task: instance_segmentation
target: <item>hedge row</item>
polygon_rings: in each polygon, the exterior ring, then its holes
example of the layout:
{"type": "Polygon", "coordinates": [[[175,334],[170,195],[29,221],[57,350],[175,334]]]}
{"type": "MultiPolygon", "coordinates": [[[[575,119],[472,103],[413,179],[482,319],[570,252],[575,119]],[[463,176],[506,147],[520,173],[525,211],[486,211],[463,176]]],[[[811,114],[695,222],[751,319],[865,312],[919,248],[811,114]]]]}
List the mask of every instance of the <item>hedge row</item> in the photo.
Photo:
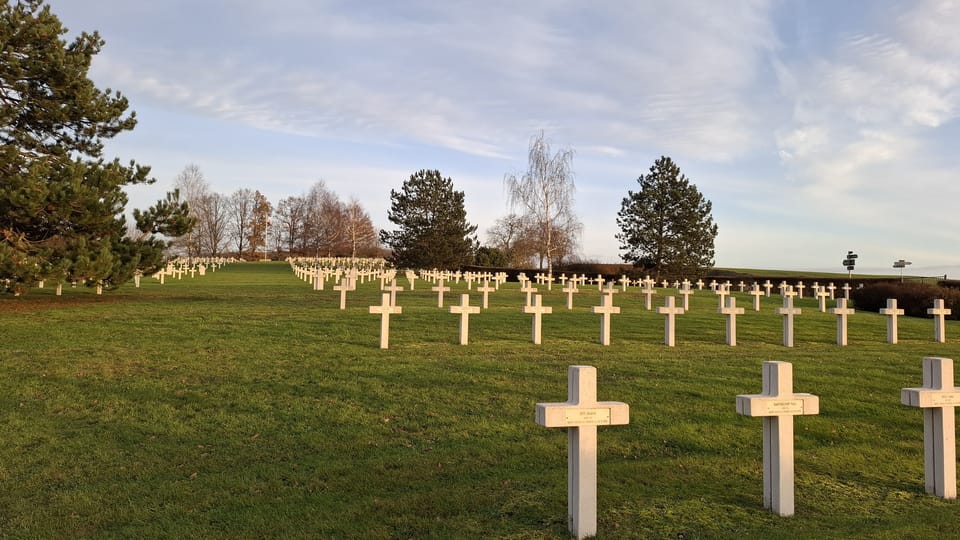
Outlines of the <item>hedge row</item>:
{"type": "Polygon", "coordinates": [[[886,307],[887,299],[893,298],[897,300],[897,307],[904,310],[904,315],[918,317],[927,317],[927,309],[933,307],[934,299],[943,299],[946,307],[952,310],[952,314],[947,317],[953,319],[960,319],[960,290],[932,285],[913,283],[900,283],[883,282],[879,283],[867,283],[863,287],[852,290],[850,294],[851,299],[858,310],[877,312],[882,308],[886,307]]]}

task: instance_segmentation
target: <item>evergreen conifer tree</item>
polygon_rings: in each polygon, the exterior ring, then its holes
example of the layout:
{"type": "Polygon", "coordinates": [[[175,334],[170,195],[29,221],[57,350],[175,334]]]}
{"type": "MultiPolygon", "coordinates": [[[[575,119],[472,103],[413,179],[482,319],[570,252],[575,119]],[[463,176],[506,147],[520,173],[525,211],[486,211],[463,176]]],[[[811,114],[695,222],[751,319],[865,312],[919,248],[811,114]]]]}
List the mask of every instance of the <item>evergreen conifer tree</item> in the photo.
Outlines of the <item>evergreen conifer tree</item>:
{"type": "Polygon", "coordinates": [[[712,205],[686,177],[669,157],[661,157],[651,167],[648,174],[639,176],[640,191],[628,191],[628,196],[624,198],[616,221],[622,231],[616,235],[626,253],[621,255],[624,260],[653,272],[658,276],[695,277],[714,264],[714,241],[719,229],[711,217],[712,205]]]}
{"type": "Polygon", "coordinates": [[[150,273],[161,265],[165,243],[154,234],[178,236],[193,226],[175,195],[139,215],[136,224],[146,226],[139,238],[127,238],[123,214],[127,201],[123,186],[153,182],[146,166],[103,160],[103,140],[135,127],[135,114],[125,114],[129,103],[119,92],[100,91],[87,76],[92,57],[99,52],[104,43],[97,33],[82,33],[68,44],[61,37],[67,32],[59,20],[41,0],[21,0],[0,6],[0,158],[0,289],[21,293],[38,281],[79,281],[113,287],[127,281],[136,269],[150,273]]]}
{"type": "Polygon", "coordinates": [[[478,226],[467,223],[464,202],[464,192],[454,190],[451,178],[443,178],[439,170],[420,170],[403,183],[401,191],[391,190],[391,208],[388,219],[399,227],[394,231],[380,231],[381,242],[392,250],[391,262],[398,268],[426,268],[453,269],[471,263],[477,246],[477,241],[474,234],[478,226]]]}

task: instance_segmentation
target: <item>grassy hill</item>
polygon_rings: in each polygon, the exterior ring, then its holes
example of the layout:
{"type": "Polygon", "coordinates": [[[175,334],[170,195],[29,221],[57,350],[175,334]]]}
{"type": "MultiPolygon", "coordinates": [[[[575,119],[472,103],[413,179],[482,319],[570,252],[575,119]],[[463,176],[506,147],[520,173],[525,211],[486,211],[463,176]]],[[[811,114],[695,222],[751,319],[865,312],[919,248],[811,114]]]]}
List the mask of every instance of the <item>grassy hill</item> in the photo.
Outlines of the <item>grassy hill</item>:
{"type": "MultiPolygon", "coordinates": [[[[457,346],[458,317],[440,309],[427,281],[398,295],[404,313],[391,318],[390,350],[378,350],[379,319],[367,307],[379,303],[378,283],[360,284],[340,312],[338,292],[313,290],[282,263],[233,264],[203,278],[130,285],[99,297],[87,290],[68,289],[58,298],[49,287],[20,298],[0,297],[0,336],[0,527],[11,538],[120,537],[211,538],[566,538],[566,435],[534,424],[534,403],[566,400],[566,366],[581,363],[599,368],[598,398],[630,403],[630,425],[599,428],[599,538],[956,538],[960,506],[923,493],[923,425],[920,411],[899,405],[900,388],[920,385],[923,356],[960,357],[960,324],[949,321],[946,344],[933,343],[931,320],[902,318],[898,345],[885,344],[885,317],[859,312],[850,318],[848,348],[835,345],[835,317],[817,312],[815,300],[801,299],[794,349],[781,346],[781,319],[772,312],[780,297],[764,299],[761,312],[753,312],[748,295],[734,295],[747,312],[738,318],[738,347],[724,346],[724,321],[712,292],[699,290],[691,299],[691,311],[678,319],[677,347],[663,346],[663,317],[645,309],[637,289],[616,296],[611,347],[599,346],[599,317],[588,310],[600,302],[596,288],[583,287],[569,312],[558,286],[543,295],[555,312],[544,317],[543,346],[530,344],[530,317],[519,310],[524,298],[514,283],[491,295],[490,309],[471,317],[470,346],[457,346]],[[793,362],[795,391],[820,395],[820,415],[796,418],[796,517],[782,519],[762,509],[761,422],[735,414],[735,395],[761,391],[761,363],[767,359],[793,362]]],[[[448,297],[448,306],[467,288],[462,281],[448,297]]]]}

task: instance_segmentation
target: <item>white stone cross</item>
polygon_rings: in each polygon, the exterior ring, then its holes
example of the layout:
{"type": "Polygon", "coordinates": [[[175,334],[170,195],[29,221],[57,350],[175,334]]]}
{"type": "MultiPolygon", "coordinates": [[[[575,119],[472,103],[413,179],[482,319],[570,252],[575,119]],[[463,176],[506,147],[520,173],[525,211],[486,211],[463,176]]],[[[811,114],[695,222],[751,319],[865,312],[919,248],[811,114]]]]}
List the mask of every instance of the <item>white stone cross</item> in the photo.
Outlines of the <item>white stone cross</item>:
{"type": "Polygon", "coordinates": [[[745,290],[746,284],[742,280],[738,283],[739,291],[739,292],[743,293],[745,290]]]}
{"type": "Polygon", "coordinates": [[[431,288],[431,291],[438,293],[438,308],[443,308],[443,304],[444,292],[448,292],[451,290],[450,287],[444,287],[444,278],[441,276],[438,281],[438,286],[431,288]]]}
{"type": "MultiPolygon", "coordinates": [[[[369,314],[381,314],[380,349],[387,349],[389,340],[389,318],[391,314],[402,314],[402,308],[391,303],[390,297],[390,293],[382,293],[382,304],[378,306],[369,306],[369,314]]],[[[345,294],[345,290],[340,294],[345,294]]]]}
{"type": "Polygon", "coordinates": [[[794,347],[794,315],[801,315],[801,309],[794,307],[793,297],[797,294],[788,286],[783,293],[783,307],[776,308],[775,313],[779,315],[783,316],[783,343],[785,347],[794,347]]]}
{"type": "Polygon", "coordinates": [[[461,294],[461,302],[459,306],[450,306],[449,311],[460,315],[459,334],[459,345],[468,345],[469,325],[469,314],[480,314],[480,306],[469,306],[469,294],[461,294]]]}
{"type": "Polygon", "coordinates": [[[675,307],[675,299],[672,295],[665,298],[665,305],[661,307],[657,307],[656,312],[665,316],[665,344],[671,347],[675,346],[675,315],[681,315],[686,311],[681,307],[675,307]]]}
{"type": "Polygon", "coordinates": [[[548,274],[544,279],[544,280],[547,284],[548,291],[552,291],[552,284],[555,280],[555,279],[552,274],[548,274]]]}
{"type": "Polygon", "coordinates": [[[763,291],[761,291],[759,285],[755,282],[752,289],[749,294],[753,295],[753,307],[754,311],[760,311],[760,297],[764,295],[763,291]]]}
{"type": "Polygon", "coordinates": [[[945,316],[950,315],[952,311],[944,307],[944,299],[935,299],[933,308],[927,308],[927,314],[933,315],[934,321],[934,340],[940,343],[944,343],[946,340],[946,331],[945,316]]]}
{"type": "Polygon", "coordinates": [[[726,298],[726,305],[718,309],[718,313],[725,315],[726,319],[726,344],[730,346],[736,346],[736,316],[744,314],[744,308],[740,308],[736,307],[736,298],[732,296],[726,298]]]}
{"type": "Polygon", "coordinates": [[[956,482],[956,458],[955,407],[960,405],[960,389],[954,386],[953,360],[948,358],[926,357],[923,361],[923,388],[902,388],[901,393],[901,404],[922,408],[924,417],[925,492],[947,499],[955,499],[957,495],[956,482]]]}
{"type": "Polygon", "coordinates": [[[622,292],[626,292],[629,284],[631,280],[626,276],[622,274],[622,277],[618,280],[622,287],[622,292]]]}
{"type": "Polygon", "coordinates": [[[602,275],[598,274],[596,279],[595,282],[597,283],[598,287],[598,291],[602,291],[603,283],[604,285],[605,281],[602,275]]]}
{"type": "Polygon", "coordinates": [[[656,291],[651,287],[649,282],[646,282],[646,287],[640,291],[645,297],[645,307],[648,311],[652,309],[652,296],[656,294],[656,291]]]}
{"type": "Polygon", "coordinates": [[[326,273],[324,271],[317,269],[319,270],[315,270],[313,278],[314,281],[313,286],[314,290],[324,290],[325,286],[326,273]]]}
{"type": "Polygon", "coordinates": [[[408,281],[410,287],[410,291],[415,291],[415,286],[416,274],[413,270],[408,270],[405,274],[405,276],[408,281]]]}
{"type": "Polygon", "coordinates": [[[815,290],[815,294],[818,299],[819,309],[820,313],[825,313],[827,309],[826,306],[826,299],[830,296],[825,287],[820,287],[815,290]]]}
{"type": "Polygon", "coordinates": [[[798,298],[803,298],[803,293],[804,289],[808,286],[804,285],[803,281],[799,281],[795,287],[798,292],[798,298]]]}
{"type": "Polygon", "coordinates": [[[396,305],[396,293],[404,291],[404,287],[397,286],[395,277],[388,286],[383,286],[381,290],[389,292],[391,305],[396,305]]]}
{"type": "MultiPolygon", "coordinates": [[[[345,310],[346,304],[346,293],[351,290],[352,290],[349,283],[349,278],[344,277],[341,281],[339,285],[332,286],[333,290],[340,292],[340,310],[345,310]]],[[[389,293],[388,298],[389,300],[389,293]]]]}
{"type": "Polygon", "coordinates": [[[685,311],[689,311],[689,296],[695,293],[690,288],[688,282],[683,284],[683,287],[679,290],[679,294],[683,297],[683,304],[682,306],[685,311]]]}
{"type": "Polygon", "coordinates": [[[541,344],[542,338],[542,314],[552,314],[552,307],[546,306],[542,306],[542,298],[539,294],[534,296],[533,305],[527,305],[522,308],[523,313],[529,314],[533,314],[532,331],[532,340],[534,344],[541,344]]]}
{"type": "Polygon", "coordinates": [[[841,346],[847,346],[847,322],[848,316],[854,314],[855,310],[847,306],[847,299],[838,299],[836,302],[836,307],[829,310],[830,313],[837,316],[837,344],[841,346]]]}
{"type": "Polygon", "coordinates": [[[725,285],[720,285],[715,291],[715,293],[718,297],[719,301],[718,309],[723,309],[724,305],[725,298],[730,294],[728,289],[725,285]]]}
{"type": "Polygon", "coordinates": [[[620,307],[613,306],[613,295],[609,294],[605,294],[601,296],[601,306],[592,306],[591,311],[595,314],[601,314],[600,335],[600,344],[607,347],[610,343],[610,338],[611,318],[612,314],[620,314],[620,307]]]}
{"type": "Polygon", "coordinates": [[[562,290],[567,296],[567,300],[566,305],[568,310],[573,310],[573,294],[580,292],[576,285],[576,279],[570,280],[569,285],[565,286],[562,290]]]}
{"type": "Polygon", "coordinates": [[[770,295],[771,297],[771,291],[773,286],[771,282],[767,279],[763,285],[763,286],[765,290],[765,296],[769,297],[770,295]]]}
{"type": "Polygon", "coordinates": [[[850,283],[845,283],[843,287],[841,288],[844,292],[844,298],[848,300],[849,300],[849,294],[852,289],[849,284],[850,283]]]}
{"type": "Polygon", "coordinates": [[[489,286],[489,279],[484,279],[483,286],[478,286],[477,291],[478,292],[482,293],[482,309],[488,309],[488,297],[490,292],[494,292],[496,288],[489,286]]]}
{"type": "Polygon", "coordinates": [[[568,527],[572,536],[578,540],[596,535],[597,508],[597,425],[626,425],[629,421],[629,405],[621,402],[598,402],[596,386],[597,380],[597,369],[591,366],[568,366],[568,401],[563,403],[536,403],[536,424],[547,427],[568,428],[568,527]]]}
{"type": "Polygon", "coordinates": [[[703,288],[704,282],[701,280],[703,279],[698,279],[698,281],[696,283],[698,290],[702,290],[703,288]]]}
{"type": "Polygon", "coordinates": [[[830,282],[826,288],[829,291],[830,295],[830,299],[833,300],[835,296],[835,293],[836,287],[833,282],[830,282]]]}
{"type": "Polygon", "coordinates": [[[601,295],[612,295],[620,292],[615,288],[615,282],[612,280],[606,284],[608,286],[601,290],[601,295]]]}
{"type": "Polygon", "coordinates": [[[736,396],[736,410],[739,415],[762,417],[763,431],[764,507],[781,516],[792,516],[794,511],[794,442],[793,415],[815,415],[819,413],[819,396],[803,393],[793,393],[793,382],[792,363],[768,361],[763,363],[762,394],[736,396]]]}
{"type": "Polygon", "coordinates": [[[711,281],[709,285],[710,289],[715,292],[717,290],[718,284],[715,280],[711,280],[711,281]]]}
{"type": "Polygon", "coordinates": [[[526,281],[522,287],[520,288],[520,292],[525,293],[526,297],[525,305],[529,306],[531,303],[532,295],[537,292],[539,292],[537,288],[533,286],[532,282],[526,281]]]}
{"type": "Polygon", "coordinates": [[[886,308],[880,308],[879,313],[888,317],[887,322],[887,342],[891,344],[897,344],[898,340],[898,326],[897,317],[904,314],[904,310],[897,308],[897,299],[887,299],[886,308]]]}

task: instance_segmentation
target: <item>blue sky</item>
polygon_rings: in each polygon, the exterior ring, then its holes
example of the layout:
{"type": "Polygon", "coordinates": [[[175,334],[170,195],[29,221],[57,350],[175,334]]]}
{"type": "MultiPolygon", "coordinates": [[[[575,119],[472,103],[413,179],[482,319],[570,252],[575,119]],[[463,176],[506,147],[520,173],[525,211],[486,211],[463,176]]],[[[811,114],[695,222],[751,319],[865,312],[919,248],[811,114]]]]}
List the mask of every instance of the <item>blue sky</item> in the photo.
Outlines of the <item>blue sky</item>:
{"type": "Polygon", "coordinates": [[[911,274],[960,273],[960,181],[960,31],[960,2],[947,0],[810,2],[668,0],[637,2],[510,1],[442,1],[370,2],[307,0],[167,0],[156,2],[54,0],[49,5],[72,32],[98,30],[107,43],[90,71],[98,86],[121,90],[137,113],[139,126],[108,143],[107,154],[152,166],[157,185],[131,191],[131,206],[146,207],[163,194],[186,165],[197,164],[215,190],[226,194],[242,187],[262,190],[272,202],[302,193],[320,178],[343,199],[358,197],[378,227],[388,227],[389,192],[420,168],[438,169],[466,194],[467,218],[483,232],[507,211],[503,175],[523,172],[530,138],[543,129],[554,148],[574,148],[577,213],[585,225],[579,255],[592,261],[619,262],[615,217],[624,196],[660,155],[670,156],[711,202],[720,232],[716,242],[716,264],[723,266],[843,271],[839,262],[849,249],[861,254],[858,269],[891,272],[894,259],[912,260],[911,274]]]}

